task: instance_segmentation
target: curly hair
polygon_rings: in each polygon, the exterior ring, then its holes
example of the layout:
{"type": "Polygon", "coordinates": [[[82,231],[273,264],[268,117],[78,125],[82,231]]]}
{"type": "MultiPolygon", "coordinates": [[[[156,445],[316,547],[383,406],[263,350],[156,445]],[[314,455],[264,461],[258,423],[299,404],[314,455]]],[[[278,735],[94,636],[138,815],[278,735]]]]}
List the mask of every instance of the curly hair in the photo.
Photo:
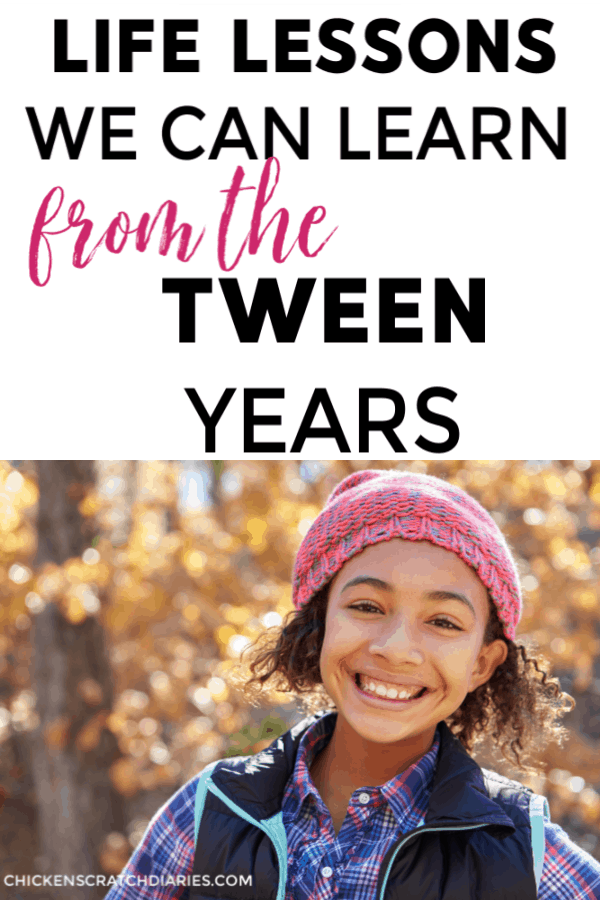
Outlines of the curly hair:
{"type": "MultiPolygon", "coordinates": [[[[483,742],[512,767],[528,773],[539,774],[542,768],[530,759],[534,751],[538,753],[549,742],[562,743],[568,733],[559,719],[574,706],[573,698],[561,690],[558,679],[549,675],[549,663],[524,643],[516,643],[505,637],[494,606],[490,599],[490,613],[484,636],[484,645],[503,638],[508,648],[506,660],[498,666],[489,680],[468,694],[462,704],[445,722],[469,753],[483,742]]],[[[263,688],[293,693],[309,714],[323,708],[335,710],[335,705],[325,690],[320,673],[320,655],[324,637],[329,584],[325,585],[304,607],[288,614],[281,626],[269,629],[243,652],[244,663],[249,662],[250,678],[242,687],[245,695],[256,702],[263,688]]]]}

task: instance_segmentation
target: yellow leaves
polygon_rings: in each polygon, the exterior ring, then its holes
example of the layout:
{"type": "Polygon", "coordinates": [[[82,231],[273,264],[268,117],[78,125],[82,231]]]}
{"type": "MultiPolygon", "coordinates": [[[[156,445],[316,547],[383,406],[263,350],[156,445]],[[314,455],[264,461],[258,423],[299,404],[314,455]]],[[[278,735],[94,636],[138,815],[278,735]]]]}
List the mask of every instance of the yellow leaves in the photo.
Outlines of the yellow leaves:
{"type": "Polygon", "coordinates": [[[297,512],[298,504],[289,500],[281,498],[274,503],[273,514],[277,521],[291,525],[297,523],[297,512]]]}
{"type": "Polygon", "coordinates": [[[567,488],[563,480],[554,472],[544,472],[542,476],[543,483],[546,490],[551,496],[563,499],[567,493],[567,488]]]}
{"type": "Polygon", "coordinates": [[[149,680],[150,686],[153,692],[158,698],[167,697],[171,691],[171,682],[168,675],[164,672],[160,671],[156,671],[151,674],[149,680]]]}
{"type": "Polygon", "coordinates": [[[77,687],[77,693],[89,706],[97,706],[102,702],[103,696],[102,688],[98,682],[92,678],[88,677],[80,681],[77,687]]]}
{"type": "Polygon", "coordinates": [[[139,463],[138,476],[138,490],[140,499],[157,504],[168,506],[174,504],[177,499],[177,493],[176,482],[177,474],[173,471],[173,467],[164,461],[144,461],[139,463]]]}
{"type": "Polygon", "coordinates": [[[101,847],[99,857],[101,867],[104,872],[116,876],[122,871],[128,859],[131,849],[126,837],[122,834],[117,832],[111,832],[105,839],[101,847]]]}
{"type": "Polygon", "coordinates": [[[114,787],[120,794],[126,798],[133,797],[138,791],[140,787],[139,770],[139,766],[134,760],[124,757],[117,760],[109,769],[109,776],[114,787]]]}
{"type": "Polygon", "coordinates": [[[123,729],[127,720],[124,716],[115,713],[111,713],[108,717],[106,722],[107,728],[115,734],[119,734],[123,729]]]}
{"type": "Polygon", "coordinates": [[[588,495],[591,500],[595,505],[600,506],[600,474],[596,474],[594,478],[593,482],[589,490],[588,495]]]}
{"type": "Polygon", "coordinates": [[[179,742],[184,745],[194,745],[199,743],[207,733],[211,732],[213,727],[213,723],[211,719],[206,716],[198,716],[187,722],[179,734],[179,742]]]}
{"type": "Polygon", "coordinates": [[[73,594],[70,594],[61,605],[66,619],[72,624],[78,625],[85,620],[87,616],[87,613],[80,597],[73,594]]]}
{"type": "Polygon", "coordinates": [[[596,609],[598,606],[598,597],[594,589],[585,589],[574,593],[574,603],[582,609],[587,611],[596,609]]]}
{"type": "Polygon", "coordinates": [[[5,535],[17,528],[21,521],[21,515],[14,503],[13,498],[4,493],[0,493],[0,536],[5,535]]]}
{"type": "Polygon", "coordinates": [[[89,752],[96,748],[99,742],[107,717],[107,711],[100,711],[83,726],[78,733],[75,739],[76,747],[83,753],[89,752]]]}
{"type": "Polygon", "coordinates": [[[15,562],[10,568],[8,574],[9,579],[15,584],[20,585],[26,584],[32,578],[32,573],[30,569],[15,562]]]}
{"type": "Polygon", "coordinates": [[[107,505],[107,501],[99,493],[92,491],[85,496],[83,500],[79,503],[78,508],[81,515],[85,518],[90,518],[98,515],[107,505]]]}
{"type": "Polygon", "coordinates": [[[36,483],[30,478],[24,476],[16,470],[12,470],[8,475],[4,483],[4,489],[8,496],[12,496],[15,507],[19,509],[25,509],[30,508],[38,502],[39,496],[39,491],[36,483]]]}
{"type": "Polygon", "coordinates": [[[218,723],[218,728],[221,733],[225,735],[230,735],[241,727],[242,722],[240,714],[232,714],[232,715],[221,718],[218,723]]]}
{"type": "Polygon", "coordinates": [[[35,589],[39,595],[45,599],[52,599],[57,596],[66,586],[68,582],[62,569],[58,566],[54,564],[46,564],[38,575],[35,584],[35,589]]]}
{"type": "Polygon", "coordinates": [[[35,549],[35,542],[31,528],[24,519],[22,512],[34,506],[38,499],[38,492],[37,485],[30,479],[25,477],[19,472],[9,467],[0,471],[0,554],[8,556],[19,553],[33,553],[35,549]]]}
{"type": "Polygon", "coordinates": [[[526,472],[521,470],[516,472],[514,478],[507,484],[507,492],[512,504],[517,507],[526,506],[530,506],[529,500],[532,489],[532,481],[531,476],[526,472]]]}
{"type": "Polygon", "coordinates": [[[220,531],[214,534],[212,539],[214,545],[218,550],[225,551],[229,553],[233,552],[237,547],[239,542],[230,534],[226,532],[220,531]]]}
{"type": "Polygon", "coordinates": [[[264,539],[267,528],[267,524],[263,519],[252,517],[247,520],[246,525],[246,530],[250,538],[248,542],[249,546],[256,549],[262,549],[267,545],[264,539]]]}
{"type": "Polygon", "coordinates": [[[184,681],[189,681],[192,672],[192,668],[189,662],[184,659],[177,659],[171,664],[170,669],[171,673],[178,679],[184,681]]]}
{"type": "Polygon", "coordinates": [[[5,558],[12,556],[17,556],[21,557],[35,553],[36,540],[34,530],[26,523],[22,523],[18,528],[3,535],[0,527],[0,554],[5,558]]]}
{"type": "Polygon", "coordinates": [[[234,625],[242,625],[250,618],[251,614],[250,610],[246,607],[236,607],[228,605],[224,612],[225,619],[230,623],[234,625]]]}
{"type": "Polygon", "coordinates": [[[588,786],[583,789],[579,796],[579,809],[583,818],[590,824],[597,823],[600,819],[600,796],[592,787],[588,786]]]}
{"type": "Polygon", "coordinates": [[[187,604],[182,610],[182,614],[185,619],[190,623],[194,623],[200,618],[201,614],[200,609],[196,606],[192,604],[187,604]]]}
{"type": "Polygon", "coordinates": [[[192,577],[197,577],[202,574],[207,564],[208,558],[206,554],[199,550],[193,549],[186,552],[183,557],[183,563],[186,569],[192,577]]]}
{"type": "Polygon", "coordinates": [[[68,743],[71,723],[71,719],[66,716],[59,716],[52,720],[44,727],[43,738],[45,744],[51,754],[54,754],[64,749],[68,743]]]}
{"type": "Polygon", "coordinates": [[[236,630],[231,625],[227,624],[218,627],[213,635],[221,647],[225,648],[232,637],[236,634],[236,630]]]}
{"type": "Polygon", "coordinates": [[[215,702],[221,702],[227,699],[229,692],[228,686],[226,684],[220,677],[213,677],[208,681],[207,688],[215,702]]]}
{"type": "Polygon", "coordinates": [[[279,600],[274,610],[283,618],[289,611],[293,609],[292,596],[292,590],[290,585],[286,585],[281,591],[279,600]]]}

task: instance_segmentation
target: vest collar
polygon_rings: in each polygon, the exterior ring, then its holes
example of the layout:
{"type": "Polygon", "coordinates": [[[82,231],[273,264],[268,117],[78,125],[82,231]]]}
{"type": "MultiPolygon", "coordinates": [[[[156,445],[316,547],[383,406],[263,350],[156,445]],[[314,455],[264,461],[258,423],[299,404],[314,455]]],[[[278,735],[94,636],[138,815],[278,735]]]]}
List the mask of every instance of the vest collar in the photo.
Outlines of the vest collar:
{"type": "MultiPolygon", "coordinates": [[[[425,823],[425,827],[450,828],[464,825],[491,824],[515,828],[514,824],[498,804],[488,797],[481,768],[468,754],[443,721],[440,725],[440,746],[425,823]]],[[[293,771],[301,737],[312,724],[331,711],[323,710],[303,720],[275,741],[270,747],[251,757],[239,757],[217,763],[211,775],[212,781],[238,806],[256,820],[267,819],[279,812],[286,785],[293,771]]]]}
{"type": "Polygon", "coordinates": [[[425,827],[450,827],[463,825],[491,824],[510,827],[514,831],[514,824],[501,807],[488,796],[481,768],[452,733],[443,721],[439,726],[440,736],[440,745],[437,765],[433,780],[428,808],[425,818],[425,827]]]}

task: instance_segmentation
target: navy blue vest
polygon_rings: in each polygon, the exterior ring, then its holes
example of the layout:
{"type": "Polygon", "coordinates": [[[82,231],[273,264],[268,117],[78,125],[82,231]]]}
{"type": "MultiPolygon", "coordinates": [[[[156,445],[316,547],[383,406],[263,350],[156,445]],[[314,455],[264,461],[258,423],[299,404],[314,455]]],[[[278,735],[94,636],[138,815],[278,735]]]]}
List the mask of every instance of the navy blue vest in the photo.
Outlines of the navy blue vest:
{"type": "MultiPolygon", "coordinates": [[[[521,784],[480,768],[442,722],[438,760],[425,821],[422,827],[402,836],[393,844],[380,866],[376,900],[536,900],[537,895],[532,849],[529,809],[532,793],[521,784]]],[[[298,724],[257,756],[222,760],[210,766],[201,774],[197,799],[196,846],[190,900],[284,900],[287,874],[287,840],[281,818],[281,803],[286,784],[293,771],[300,737],[321,713],[298,724]]]]}

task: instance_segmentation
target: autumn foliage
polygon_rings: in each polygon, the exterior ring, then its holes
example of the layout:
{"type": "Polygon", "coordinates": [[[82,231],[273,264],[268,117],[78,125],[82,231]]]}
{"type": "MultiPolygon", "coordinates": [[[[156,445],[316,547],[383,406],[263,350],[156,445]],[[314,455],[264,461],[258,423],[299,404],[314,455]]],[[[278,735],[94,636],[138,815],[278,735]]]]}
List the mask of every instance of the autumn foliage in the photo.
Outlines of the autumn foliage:
{"type": "MultiPolygon", "coordinates": [[[[252,710],[226,680],[244,648],[268,626],[277,625],[291,607],[290,573],[296,548],[333,486],[350,471],[364,467],[391,468],[396,463],[355,461],[182,463],[182,462],[97,463],[95,480],[77,502],[94,536],[82,556],[35,570],[37,484],[34,467],[0,464],[0,743],[35,734],[41,723],[32,679],[30,634],[35,617],[52,603],[73,626],[95,616],[105,631],[114,686],[114,701],[108,704],[100,683],[87,676],[76,689],[88,713],[84,726],[74,732],[74,722],[60,717],[45,726],[43,737],[49,754],[73,741],[84,759],[107,730],[115,736],[119,751],[110,765],[110,778],[125,804],[141,792],[174,791],[208,762],[232,752],[250,752],[265,745],[298,714],[292,697],[277,693],[265,696],[263,710],[252,710]]],[[[545,753],[546,776],[522,779],[549,797],[552,813],[585,849],[600,857],[600,595],[596,578],[600,564],[600,461],[450,461],[406,462],[397,467],[438,475],[463,487],[491,511],[516,553],[524,590],[524,612],[518,634],[529,636],[552,663],[564,686],[577,700],[577,709],[566,718],[572,735],[565,747],[550,746],[545,753]]],[[[139,818],[117,833],[107,821],[105,839],[98,852],[104,871],[118,873],[142,834],[148,820],[139,818]]],[[[0,805],[14,792],[18,775],[0,767],[0,805]]]]}

